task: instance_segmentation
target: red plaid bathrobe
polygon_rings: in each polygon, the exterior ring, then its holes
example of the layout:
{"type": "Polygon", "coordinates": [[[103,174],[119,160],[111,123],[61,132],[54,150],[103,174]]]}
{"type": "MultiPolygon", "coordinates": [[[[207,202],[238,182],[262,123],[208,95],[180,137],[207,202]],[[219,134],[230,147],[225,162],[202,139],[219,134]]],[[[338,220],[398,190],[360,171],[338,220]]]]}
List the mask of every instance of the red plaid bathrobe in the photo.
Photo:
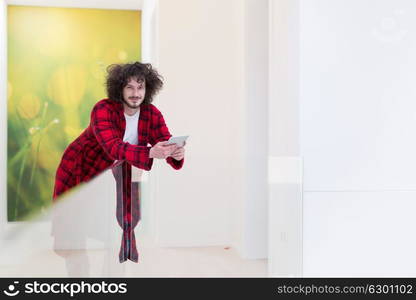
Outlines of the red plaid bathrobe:
{"type": "MultiPolygon", "coordinates": [[[[123,230],[122,246],[120,252],[120,262],[130,259],[137,262],[137,252],[134,239],[134,228],[140,217],[138,205],[139,197],[136,187],[132,190],[131,181],[131,165],[146,170],[150,170],[153,163],[153,158],[149,158],[150,145],[154,146],[157,142],[168,140],[171,136],[160,111],[152,104],[140,106],[140,113],[138,125],[138,146],[123,142],[123,138],[126,125],[124,114],[124,108],[122,104],[108,99],[104,99],[96,103],[92,111],[90,124],[77,139],[70,144],[65,151],[56,173],[53,199],[56,200],[58,196],[82,182],[86,182],[111,167],[116,178],[118,199],[117,210],[117,219],[123,230]],[[113,165],[116,160],[120,161],[117,166],[113,165]]],[[[174,169],[181,169],[185,159],[178,161],[169,156],[166,160],[174,169]]]]}

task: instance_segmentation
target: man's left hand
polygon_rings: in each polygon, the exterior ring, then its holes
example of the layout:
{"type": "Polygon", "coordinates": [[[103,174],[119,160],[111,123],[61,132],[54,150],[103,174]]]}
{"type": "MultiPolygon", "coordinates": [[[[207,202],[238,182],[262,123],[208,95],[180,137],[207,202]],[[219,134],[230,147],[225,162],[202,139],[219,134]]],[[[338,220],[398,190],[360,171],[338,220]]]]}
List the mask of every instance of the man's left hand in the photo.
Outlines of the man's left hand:
{"type": "Polygon", "coordinates": [[[183,159],[184,157],[185,152],[185,148],[184,147],[180,147],[176,149],[170,156],[176,160],[178,160],[178,161],[183,159]]]}

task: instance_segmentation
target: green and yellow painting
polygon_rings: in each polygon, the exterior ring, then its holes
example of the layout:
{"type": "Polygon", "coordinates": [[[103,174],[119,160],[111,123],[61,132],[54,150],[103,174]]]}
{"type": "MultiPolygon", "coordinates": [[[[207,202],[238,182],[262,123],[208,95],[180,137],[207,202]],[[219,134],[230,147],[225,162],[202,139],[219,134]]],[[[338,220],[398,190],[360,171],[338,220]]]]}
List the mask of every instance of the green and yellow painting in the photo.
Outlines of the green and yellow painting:
{"type": "Polygon", "coordinates": [[[8,159],[7,184],[8,221],[26,220],[32,214],[37,213],[51,205],[52,200],[55,172],[65,148],[88,126],[91,109],[96,102],[106,97],[105,86],[106,67],[111,64],[141,60],[141,11],[17,6],[8,6],[8,87],[7,91],[8,103],[8,134],[7,155],[8,159]]]}

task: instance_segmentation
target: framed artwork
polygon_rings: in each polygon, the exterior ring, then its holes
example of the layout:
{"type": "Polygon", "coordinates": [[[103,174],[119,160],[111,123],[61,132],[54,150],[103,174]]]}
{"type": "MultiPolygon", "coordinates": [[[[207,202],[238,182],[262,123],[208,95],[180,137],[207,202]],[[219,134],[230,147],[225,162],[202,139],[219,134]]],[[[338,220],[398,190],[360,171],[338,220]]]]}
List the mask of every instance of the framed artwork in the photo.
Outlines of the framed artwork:
{"type": "Polygon", "coordinates": [[[52,202],[54,178],[57,166],[64,150],[88,125],[91,109],[96,102],[106,97],[105,86],[106,67],[111,64],[141,60],[141,10],[131,10],[20,6],[11,5],[7,6],[7,209],[7,221],[17,221],[26,219],[32,214],[49,206],[52,202]]]}

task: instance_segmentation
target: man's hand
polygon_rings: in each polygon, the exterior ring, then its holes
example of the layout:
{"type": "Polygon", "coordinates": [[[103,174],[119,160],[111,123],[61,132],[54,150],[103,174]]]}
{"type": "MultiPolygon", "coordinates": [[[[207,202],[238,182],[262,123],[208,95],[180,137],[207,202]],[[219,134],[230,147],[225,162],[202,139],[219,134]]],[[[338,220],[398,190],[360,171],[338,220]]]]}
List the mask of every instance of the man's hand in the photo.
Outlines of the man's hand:
{"type": "Polygon", "coordinates": [[[165,145],[167,144],[167,141],[161,141],[163,142],[159,142],[153,146],[150,150],[149,157],[152,158],[165,159],[171,155],[178,147],[176,144],[169,145],[165,145]]]}
{"type": "Polygon", "coordinates": [[[178,160],[178,161],[183,159],[184,158],[185,150],[184,145],[185,147],[186,143],[185,141],[183,145],[184,146],[178,147],[177,148],[170,156],[176,160],[178,160]]]}

